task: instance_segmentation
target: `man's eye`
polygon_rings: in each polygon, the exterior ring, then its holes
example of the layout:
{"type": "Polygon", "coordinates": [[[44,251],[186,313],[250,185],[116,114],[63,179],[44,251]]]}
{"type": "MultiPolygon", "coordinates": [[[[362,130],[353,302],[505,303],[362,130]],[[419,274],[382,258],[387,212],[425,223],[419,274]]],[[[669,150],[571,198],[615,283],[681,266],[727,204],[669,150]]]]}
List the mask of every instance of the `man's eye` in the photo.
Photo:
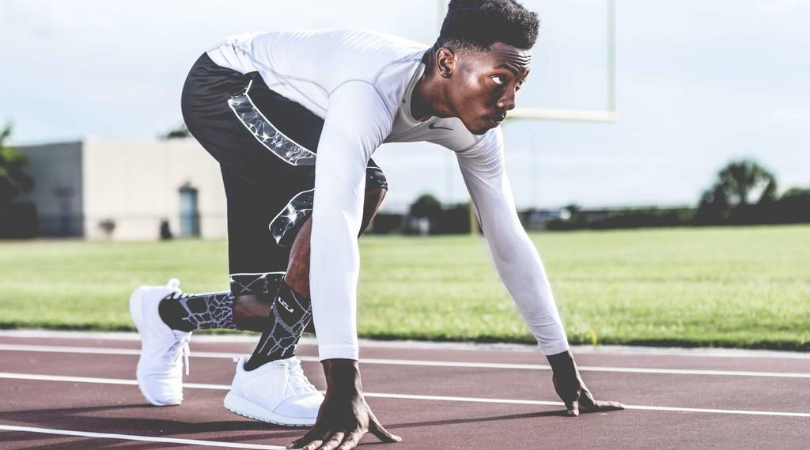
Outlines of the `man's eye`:
{"type": "Polygon", "coordinates": [[[497,76],[492,76],[491,79],[498,85],[502,85],[506,83],[506,77],[502,75],[495,75],[497,76]]]}

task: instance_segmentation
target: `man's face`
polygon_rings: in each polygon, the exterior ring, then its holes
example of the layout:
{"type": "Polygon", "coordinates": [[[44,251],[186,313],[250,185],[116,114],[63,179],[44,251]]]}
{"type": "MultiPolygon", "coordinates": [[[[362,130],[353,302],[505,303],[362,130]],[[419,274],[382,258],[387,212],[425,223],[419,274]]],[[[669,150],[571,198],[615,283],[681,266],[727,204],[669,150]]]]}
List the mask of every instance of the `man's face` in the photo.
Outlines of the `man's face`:
{"type": "Polygon", "coordinates": [[[505,118],[508,111],[514,109],[516,104],[516,94],[525,80],[529,72],[531,60],[531,50],[523,50],[497,41],[488,51],[464,51],[456,55],[454,68],[449,81],[448,98],[456,115],[470,132],[479,135],[499,125],[505,118]]]}

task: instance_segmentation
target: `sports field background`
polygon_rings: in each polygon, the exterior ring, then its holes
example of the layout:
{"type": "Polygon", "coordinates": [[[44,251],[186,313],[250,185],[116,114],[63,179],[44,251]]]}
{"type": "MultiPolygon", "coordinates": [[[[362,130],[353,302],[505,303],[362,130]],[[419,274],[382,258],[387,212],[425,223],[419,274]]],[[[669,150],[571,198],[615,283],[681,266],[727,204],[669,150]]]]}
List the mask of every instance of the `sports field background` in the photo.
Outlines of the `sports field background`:
{"type": "MultiPolygon", "coordinates": [[[[635,344],[795,349],[810,350],[810,226],[772,226],[768,227],[698,228],[530,234],[545,263],[571,343],[592,344],[635,344]]],[[[164,283],[170,277],[178,277],[186,293],[227,290],[227,244],[223,241],[132,242],[37,241],[0,243],[0,327],[117,330],[132,329],[127,310],[128,296],[137,285],[164,283]]],[[[364,337],[451,340],[534,342],[496,273],[481,237],[461,236],[419,238],[370,236],[361,238],[362,263],[358,312],[359,334],[364,337]]]]}

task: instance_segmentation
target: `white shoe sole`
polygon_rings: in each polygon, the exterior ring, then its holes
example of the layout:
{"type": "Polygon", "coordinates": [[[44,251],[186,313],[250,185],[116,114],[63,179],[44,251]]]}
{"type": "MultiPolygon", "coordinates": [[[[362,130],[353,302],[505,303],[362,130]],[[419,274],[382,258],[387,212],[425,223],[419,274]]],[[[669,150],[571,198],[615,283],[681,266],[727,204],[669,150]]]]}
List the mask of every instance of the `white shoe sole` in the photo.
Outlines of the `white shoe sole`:
{"type": "Polygon", "coordinates": [[[235,394],[231,390],[224,399],[224,404],[225,408],[238,415],[260,421],[283,426],[296,427],[307,427],[315,425],[315,419],[294,418],[277,415],[235,394]]]}
{"type": "MultiPolygon", "coordinates": [[[[149,289],[149,286],[141,286],[134,291],[129,300],[129,309],[131,318],[139,334],[141,333],[140,329],[143,322],[142,299],[142,292],[149,289]]],[[[149,403],[155,406],[176,406],[180,404],[180,402],[160,402],[156,400],[147,392],[142,387],[143,383],[140,379],[140,370],[136,370],[136,378],[140,392],[149,403]]],[[[141,364],[141,357],[139,357],[138,366],[141,364]]]]}

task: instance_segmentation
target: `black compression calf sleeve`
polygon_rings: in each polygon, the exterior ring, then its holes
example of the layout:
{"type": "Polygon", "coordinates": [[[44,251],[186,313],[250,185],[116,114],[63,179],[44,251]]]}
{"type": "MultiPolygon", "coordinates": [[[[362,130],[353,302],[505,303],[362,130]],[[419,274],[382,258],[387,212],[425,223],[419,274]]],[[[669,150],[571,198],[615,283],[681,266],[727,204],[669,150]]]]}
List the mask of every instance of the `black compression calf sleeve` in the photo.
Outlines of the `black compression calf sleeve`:
{"type": "Polygon", "coordinates": [[[288,358],[294,356],[296,346],[304,330],[311,320],[312,312],[310,300],[293,292],[286,282],[282,281],[274,298],[269,319],[272,325],[270,329],[263,334],[254,352],[245,365],[245,370],[252,370],[268,362],[288,358]]]}

